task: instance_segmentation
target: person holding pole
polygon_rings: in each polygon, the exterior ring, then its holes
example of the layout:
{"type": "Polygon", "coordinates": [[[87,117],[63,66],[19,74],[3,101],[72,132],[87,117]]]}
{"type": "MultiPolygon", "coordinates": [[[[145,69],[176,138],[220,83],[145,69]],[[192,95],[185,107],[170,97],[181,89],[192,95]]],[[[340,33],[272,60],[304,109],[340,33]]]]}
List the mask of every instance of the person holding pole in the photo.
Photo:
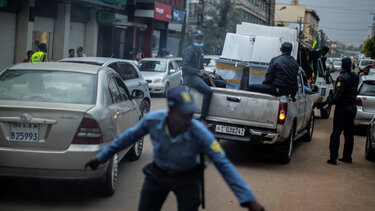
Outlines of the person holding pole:
{"type": "Polygon", "coordinates": [[[232,164],[226,157],[224,152],[212,134],[202,123],[197,120],[193,119],[193,114],[197,108],[190,93],[181,86],[168,90],[167,97],[168,110],[160,110],[149,113],[145,116],[133,127],[126,131],[112,142],[112,144],[106,147],[94,158],[87,162],[85,168],[89,167],[94,170],[100,165],[108,161],[116,153],[134,143],[146,134],[150,134],[151,139],[153,146],[153,162],[144,167],[145,180],[141,192],[141,196],[138,211],[159,211],[168,195],[171,190],[176,196],[179,211],[197,211],[201,201],[200,192],[204,166],[199,163],[198,155],[202,152],[211,159],[222,176],[237,197],[242,207],[246,207],[252,211],[260,211],[265,209],[257,202],[251,190],[238,173],[232,164]]]}

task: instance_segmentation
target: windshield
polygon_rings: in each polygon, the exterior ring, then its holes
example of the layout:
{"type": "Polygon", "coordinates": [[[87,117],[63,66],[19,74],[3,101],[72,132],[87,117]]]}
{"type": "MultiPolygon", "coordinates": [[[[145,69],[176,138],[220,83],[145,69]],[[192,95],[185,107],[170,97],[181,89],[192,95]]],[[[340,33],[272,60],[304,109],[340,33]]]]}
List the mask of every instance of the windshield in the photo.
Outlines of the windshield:
{"type": "Polygon", "coordinates": [[[166,61],[142,61],[138,63],[140,71],[153,72],[166,72],[166,61]]]}
{"type": "Polygon", "coordinates": [[[9,70],[0,76],[0,100],[13,100],[24,101],[47,102],[69,103],[80,104],[94,104],[96,99],[96,75],[83,73],[52,71],[30,70],[9,70]]]}
{"type": "Polygon", "coordinates": [[[360,65],[362,66],[371,65],[373,64],[373,61],[371,60],[362,60],[360,65]]]}
{"type": "Polygon", "coordinates": [[[359,95],[371,96],[375,96],[375,81],[364,81],[360,88],[359,93],[359,95]]]}
{"type": "Polygon", "coordinates": [[[333,63],[334,66],[341,66],[341,60],[335,60],[333,63]]]}

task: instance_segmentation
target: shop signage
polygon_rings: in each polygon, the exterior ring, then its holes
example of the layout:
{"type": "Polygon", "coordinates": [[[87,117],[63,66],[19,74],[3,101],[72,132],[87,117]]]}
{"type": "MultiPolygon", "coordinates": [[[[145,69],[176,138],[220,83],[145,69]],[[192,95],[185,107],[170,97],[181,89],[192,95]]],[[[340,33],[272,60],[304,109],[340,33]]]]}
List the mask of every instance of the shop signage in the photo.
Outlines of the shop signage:
{"type": "Polygon", "coordinates": [[[183,23],[185,15],[186,12],[184,10],[180,10],[175,8],[173,8],[173,17],[172,21],[176,23],[183,23]]]}
{"type": "Polygon", "coordinates": [[[154,19],[160,20],[163,21],[171,22],[172,20],[172,7],[168,5],[163,4],[158,2],[154,2],[154,19]]]}

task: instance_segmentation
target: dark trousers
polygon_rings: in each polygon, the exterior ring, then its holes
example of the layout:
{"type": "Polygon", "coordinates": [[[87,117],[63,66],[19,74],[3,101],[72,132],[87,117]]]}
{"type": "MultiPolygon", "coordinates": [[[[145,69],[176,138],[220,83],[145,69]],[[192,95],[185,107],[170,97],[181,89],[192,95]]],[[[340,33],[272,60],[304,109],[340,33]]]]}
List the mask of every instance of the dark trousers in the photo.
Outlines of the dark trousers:
{"type": "Polygon", "coordinates": [[[167,173],[159,168],[153,164],[148,164],[143,170],[145,176],[145,180],[142,189],[141,193],[141,197],[139,205],[139,211],[160,211],[162,206],[170,191],[172,191],[176,196],[178,207],[178,211],[197,211],[200,204],[200,177],[201,171],[192,171],[185,174],[177,175],[167,173]]]}
{"type": "Polygon", "coordinates": [[[280,95],[279,94],[276,87],[272,85],[268,84],[252,84],[247,87],[247,91],[252,91],[257,92],[264,93],[276,96],[280,95]]]}
{"type": "Polygon", "coordinates": [[[340,136],[343,130],[345,139],[343,158],[350,160],[353,158],[351,157],[354,143],[354,119],[356,115],[357,110],[356,105],[348,105],[346,106],[336,106],[334,114],[333,127],[333,131],[330,137],[330,143],[329,147],[330,151],[330,160],[337,160],[339,154],[340,136]]]}
{"type": "MultiPolygon", "coordinates": [[[[226,81],[224,80],[213,78],[213,81],[216,87],[223,88],[227,87],[226,86],[226,81]]],[[[209,79],[209,76],[205,76],[203,79],[207,85],[211,86],[209,79]]]]}
{"type": "Polygon", "coordinates": [[[184,83],[188,86],[195,89],[199,92],[203,94],[203,99],[201,111],[201,116],[202,118],[206,118],[208,114],[209,110],[210,101],[213,93],[212,89],[209,87],[201,77],[194,75],[195,76],[185,77],[184,78],[184,83]]]}

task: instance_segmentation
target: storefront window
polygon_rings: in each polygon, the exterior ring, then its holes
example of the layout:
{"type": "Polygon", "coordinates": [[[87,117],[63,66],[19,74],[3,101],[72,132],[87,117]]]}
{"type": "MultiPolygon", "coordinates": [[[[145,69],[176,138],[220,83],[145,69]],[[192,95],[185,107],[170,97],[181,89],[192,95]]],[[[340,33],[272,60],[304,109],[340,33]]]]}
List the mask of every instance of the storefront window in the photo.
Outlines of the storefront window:
{"type": "Polygon", "coordinates": [[[155,57],[156,57],[159,51],[160,43],[160,37],[161,31],[157,30],[153,30],[152,47],[152,56],[155,57]]]}

